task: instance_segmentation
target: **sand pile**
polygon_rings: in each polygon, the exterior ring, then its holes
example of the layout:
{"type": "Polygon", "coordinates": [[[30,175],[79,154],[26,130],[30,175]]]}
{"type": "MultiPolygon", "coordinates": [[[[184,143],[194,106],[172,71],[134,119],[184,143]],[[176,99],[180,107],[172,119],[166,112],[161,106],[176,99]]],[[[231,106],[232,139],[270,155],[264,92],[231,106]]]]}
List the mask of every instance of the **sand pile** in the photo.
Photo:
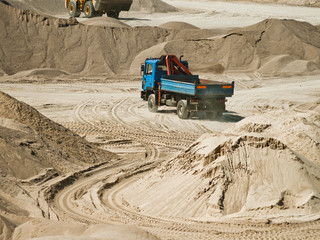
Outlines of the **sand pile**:
{"type": "Polygon", "coordinates": [[[57,221],[39,220],[32,220],[18,227],[13,235],[12,240],[26,240],[24,239],[33,240],[52,240],[56,239],[63,240],[112,240],[116,239],[127,240],[137,239],[142,240],[157,240],[157,238],[151,234],[136,227],[132,226],[110,225],[89,225],[81,223],[74,223],[57,221]]]}
{"type": "MultiPolygon", "coordinates": [[[[68,13],[65,7],[65,0],[7,0],[5,1],[17,8],[27,10],[32,10],[37,12],[41,14],[52,15],[54,16],[59,15],[67,15],[68,13]]],[[[177,11],[177,9],[170,5],[160,0],[133,0],[133,2],[130,10],[135,11],[159,12],[168,12],[177,11]]]]}
{"type": "Polygon", "coordinates": [[[156,12],[162,12],[160,13],[173,12],[178,10],[174,7],[160,0],[133,0],[133,2],[131,6],[130,11],[137,11],[156,12]]]}
{"type": "Polygon", "coordinates": [[[192,218],[204,220],[212,220],[224,217],[257,219],[264,220],[268,219],[276,221],[307,220],[319,218],[320,214],[320,163],[319,155],[320,135],[320,115],[314,113],[307,115],[300,115],[276,122],[274,126],[267,121],[259,124],[252,119],[245,120],[230,131],[233,135],[218,136],[204,135],[184,152],[161,166],[156,170],[122,192],[124,198],[134,209],[138,209],[140,213],[162,216],[172,215],[171,216],[192,218]],[[274,136],[278,130],[281,140],[269,136],[272,132],[274,136]],[[309,143],[312,136],[313,145],[309,143]],[[302,123],[300,118],[305,118],[302,123]],[[239,135],[234,135],[237,131],[239,135]]]}
{"type": "Polygon", "coordinates": [[[179,30],[184,29],[182,30],[189,29],[199,29],[199,28],[191,24],[185,22],[171,21],[173,22],[169,22],[159,25],[159,27],[167,29],[175,29],[179,30]]]}
{"type": "Polygon", "coordinates": [[[285,114],[286,118],[283,118],[284,114],[283,111],[261,114],[263,115],[249,117],[236,124],[234,128],[233,128],[225,132],[228,134],[237,134],[241,135],[246,134],[253,134],[260,137],[265,137],[269,136],[278,139],[282,142],[287,145],[293,150],[312,162],[320,166],[320,113],[319,115],[320,106],[319,101],[309,105],[309,109],[313,112],[309,113],[297,113],[293,111],[287,111],[285,114]]]}
{"type": "Polygon", "coordinates": [[[130,28],[130,26],[116,19],[110,18],[103,16],[105,17],[92,18],[81,21],[82,24],[89,25],[99,26],[108,27],[125,27],[130,28]]]}
{"type": "Polygon", "coordinates": [[[67,11],[65,7],[65,0],[52,0],[48,1],[44,0],[6,0],[6,2],[17,8],[27,10],[32,10],[42,14],[53,15],[62,15],[67,14],[67,11]]]}
{"type": "Polygon", "coordinates": [[[300,22],[293,20],[285,20],[269,19],[248,27],[239,29],[231,32],[223,37],[208,39],[186,40],[178,40],[169,42],[163,46],[162,52],[178,55],[183,54],[190,63],[191,70],[206,72],[223,72],[224,70],[233,71],[257,72],[265,76],[304,74],[309,74],[320,70],[320,32],[317,27],[305,22],[300,22]]]}
{"type": "Polygon", "coordinates": [[[128,71],[131,62],[138,53],[162,42],[170,40],[174,37],[169,30],[153,27],[139,27],[135,28],[121,27],[111,27],[87,26],[79,23],[74,19],[68,19],[68,20],[42,16],[30,11],[20,10],[14,8],[0,3],[0,48],[0,67],[6,74],[13,74],[24,70],[28,70],[36,68],[54,68],[73,73],[78,73],[76,72],[112,75],[118,73],[128,71]],[[15,39],[14,43],[11,39],[15,39]]]}
{"type": "Polygon", "coordinates": [[[115,155],[99,149],[82,138],[69,130],[45,117],[33,108],[26,104],[15,99],[4,93],[0,92],[0,138],[0,169],[2,176],[13,176],[20,179],[25,179],[40,173],[43,169],[50,168],[54,168],[59,172],[65,172],[100,162],[107,161],[115,155]]]}

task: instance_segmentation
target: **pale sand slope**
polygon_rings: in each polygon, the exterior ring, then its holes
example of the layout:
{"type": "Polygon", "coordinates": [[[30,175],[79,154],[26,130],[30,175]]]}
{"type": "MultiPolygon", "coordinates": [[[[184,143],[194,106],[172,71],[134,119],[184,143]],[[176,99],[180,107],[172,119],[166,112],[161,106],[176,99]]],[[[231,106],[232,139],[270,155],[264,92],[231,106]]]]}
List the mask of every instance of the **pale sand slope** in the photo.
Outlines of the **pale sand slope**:
{"type": "Polygon", "coordinates": [[[210,39],[188,40],[175,40],[141,52],[131,64],[131,73],[135,73],[138,64],[142,59],[147,57],[154,51],[153,57],[157,54],[167,54],[184,55],[185,59],[188,59],[192,70],[202,72],[221,73],[225,71],[250,72],[265,76],[286,76],[298,74],[309,74],[319,72],[320,68],[320,33],[318,28],[308,23],[291,20],[268,19],[254,25],[232,31],[228,34],[221,37],[215,37],[210,39]]]}
{"type": "Polygon", "coordinates": [[[74,19],[67,20],[50,17],[45,17],[29,11],[18,10],[0,3],[0,31],[5,34],[0,34],[0,68],[9,75],[21,71],[36,68],[55,68],[69,72],[98,73],[104,73],[107,75],[112,75],[120,71],[126,71],[134,56],[139,52],[156,44],[172,39],[174,35],[164,29],[148,27],[140,28],[135,28],[119,27],[115,28],[93,27],[80,24],[74,19]],[[137,39],[134,41],[128,41],[128,39],[137,39]],[[12,39],[16,40],[12,44],[12,39]]]}
{"type": "Polygon", "coordinates": [[[276,222],[291,221],[304,221],[318,219],[320,215],[320,149],[320,117],[319,108],[308,113],[282,112],[269,113],[258,117],[250,117],[240,122],[232,129],[226,131],[224,135],[204,135],[177,157],[163,164],[152,172],[121,192],[125,201],[129,203],[132,209],[138,209],[141,214],[161,216],[169,216],[207,220],[247,219],[271,220],[276,222]]]}
{"type": "MultiPolygon", "coordinates": [[[[37,68],[55,68],[66,72],[88,74],[103,74],[107,76],[112,76],[116,74],[126,74],[132,61],[137,54],[142,51],[160,43],[172,40],[176,38],[181,39],[186,34],[180,34],[180,30],[170,29],[170,30],[154,27],[140,27],[132,28],[117,20],[105,17],[94,19],[86,20],[86,24],[91,25],[103,25],[101,26],[88,26],[77,22],[77,19],[59,19],[52,17],[45,17],[30,11],[22,11],[0,3],[0,31],[5,34],[0,34],[0,70],[5,73],[10,75],[18,72],[37,68]],[[15,39],[14,43],[11,39],[15,39]]],[[[211,31],[205,30],[198,30],[196,37],[207,37],[212,36],[211,31]]]]}
{"type": "Polygon", "coordinates": [[[165,13],[179,11],[176,8],[160,0],[133,0],[133,2],[131,6],[130,11],[141,11],[154,12],[158,12],[165,13]]]}
{"type": "MultiPolygon", "coordinates": [[[[5,1],[17,8],[28,10],[32,10],[37,12],[41,14],[56,16],[67,16],[68,12],[65,6],[65,0],[7,0],[5,1]]],[[[133,0],[133,2],[130,10],[135,11],[159,12],[164,12],[162,13],[177,11],[177,9],[164,2],[160,0],[133,0]]]]}
{"type": "Polygon", "coordinates": [[[144,240],[156,240],[159,239],[149,233],[138,228],[134,226],[110,225],[105,225],[101,224],[97,225],[92,224],[90,225],[78,223],[63,222],[59,221],[39,220],[32,220],[18,227],[14,233],[12,240],[58,240],[112,240],[131,240],[135,239],[144,240]]]}
{"type": "Polygon", "coordinates": [[[0,163],[2,176],[12,176],[21,179],[29,178],[40,173],[43,169],[50,168],[54,168],[61,173],[87,166],[110,160],[115,155],[99,149],[71,131],[45,117],[36,110],[28,105],[15,99],[4,93],[0,92],[0,127],[1,131],[0,148],[0,163]]]}
{"type": "MultiPolygon", "coordinates": [[[[97,164],[109,161],[115,159],[116,155],[98,148],[93,144],[88,142],[71,131],[47,118],[30,106],[11,97],[4,93],[0,92],[0,233],[0,239],[11,239],[11,235],[15,227],[26,221],[31,217],[44,217],[45,212],[41,210],[40,206],[38,193],[33,196],[20,186],[22,181],[28,184],[41,184],[60,174],[64,174],[76,171],[97,164]]],[[[51,218],[54,219],[54,214],[51,214],[51,218]]],[[[47,206],[45,211],[50,211],[47,206]]]]}

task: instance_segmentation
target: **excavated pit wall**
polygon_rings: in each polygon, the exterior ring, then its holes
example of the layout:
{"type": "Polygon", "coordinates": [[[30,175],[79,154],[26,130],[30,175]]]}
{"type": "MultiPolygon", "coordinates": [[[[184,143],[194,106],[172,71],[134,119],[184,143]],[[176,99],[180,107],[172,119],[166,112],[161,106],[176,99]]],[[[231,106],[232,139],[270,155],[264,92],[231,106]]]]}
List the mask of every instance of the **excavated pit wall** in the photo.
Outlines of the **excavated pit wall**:
{"type": "Polygon", "coordinates": [[[97,74],[104,73],[108,76],[127,71],[134,57],[140,52],[154,45],[173,39],[176,31],[153,27],[110,27],[88,26],[78,23],[76,19],[61,19],[40,15],[29,10],[20,10],[4,4],[0,4],[0,50],[0,68],[7,74],[14,74],[20,71],[38,68],[55,68],[72,73],[80,73],[97,74]]]}

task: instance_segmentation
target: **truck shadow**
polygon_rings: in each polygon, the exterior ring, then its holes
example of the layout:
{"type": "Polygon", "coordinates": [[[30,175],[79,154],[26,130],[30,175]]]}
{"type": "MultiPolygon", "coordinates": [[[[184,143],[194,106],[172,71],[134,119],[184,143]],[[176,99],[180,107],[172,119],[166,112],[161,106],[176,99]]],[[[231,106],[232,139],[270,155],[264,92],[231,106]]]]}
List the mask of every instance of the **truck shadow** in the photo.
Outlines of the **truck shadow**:
{"type": "MultiPolygon", "coordinates": [[[[191,117],[185,120],[195,120],[206,121],[210,121],[215,122],[213,121],[222,122],[233,122],[235,123],[240,121],[244,119],[245,117],[240,116],[237,112],[229,111],[226,112],[225,111],[220,119],[210,119],[206,118],[204,114],[193,114],[193,116],[189,116],[191,117]]],[[[178,119],[178,117],[176,114],[176,110],[174,109],[164,109],[160,110],[159,108],[158,113],[165,114],[174,114],[178,119]]]]}
{"type": "Polygon", "coordinates": [[[141,18],[127,17],[128,18],[124,17],[119,17],[118,20],[133,21],[150,21],[150,19],[141,18]]]}
{"type": "Polygon", "coordinates": [[[214,121],[225,122],[233,122],[235,123],[240,121],[244,119],[245,117],[239,115],[235,112],[234,112],[229,111],[225,112],[221,118],[221,119],[216,120],[214,121]]]}

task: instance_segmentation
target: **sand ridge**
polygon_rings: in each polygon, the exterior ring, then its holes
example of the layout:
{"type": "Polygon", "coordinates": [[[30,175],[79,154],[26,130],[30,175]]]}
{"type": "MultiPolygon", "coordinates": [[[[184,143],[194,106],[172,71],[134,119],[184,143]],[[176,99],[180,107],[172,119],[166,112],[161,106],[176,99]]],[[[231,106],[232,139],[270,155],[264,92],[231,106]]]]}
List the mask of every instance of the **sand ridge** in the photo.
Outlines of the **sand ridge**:
{"type": "MultiPolygon", "coordinates": [[[[105,74],[112,76],[117,73],[126,72],[127,67],[131,62],[135,55],[141,51],[159,43],[170,40],[174,37],[174,32],[169,30],[153,27],[143,27],[129,28],[115,19],[105,21],[108,27],[98,26],[87,26],[80,23],[75,19],[60,19],[52,17],[45,17],[29,10],[19,10],[7,5],[0,4],[1,20],[1,31],[6,33],[1,36],[1,47],[0,52],[1,58],[0,69],[8,74],[13,74],[18,72],[35,68],[56,68],[67,72],[74,73],[78,72],[87,73],[105,74]],[[13,45],[10,40],[6,37],[8,34],[16,39],[13,45]],[[134,42],[130,41],[128,43],[127,39],[137,39],[134,42]],[[148,38],[144,37],[148,34],[148,38]]],[[[106,18],[100,18],[99,22],[106,18]]],[[[97,21],[96,19],[86,21],[97,21]]]]}
{"type": "Polygon", "coordinates": [[[117,74],[138,74],[138,65],[147,55],[168,54],[184,55],[190,62],[191,70],[212,73],[219,73],[237,71],[241,71],[263,76],[285,76],[301,74],[314,74],[319,72],[320,64],[319,54],[320,44],[318,40],[320,35],[318,28],[308,23],[289,20],[268,19],[251,26],[232,31],[222,37],[214,37],[214,31],[208,30],[190,29],[191,25],[181,22],[173,22],[165,24],[160,28],[154,27],[139,27],[131,28],[116,19],[109,20],[105,17],[95,19],[85,20],[83,25],[75,19],[59,19],[51,17],[45,17],[28,10],[20,10],[1,4],[0,9],[3,22],[7,26],[2,28],[7,35],[13,35],[16,40],[14,46],[4,34],[1,43],[2,47],[0,53],[2,57],[0,68],[3,72],[10,75],[21,71],[37,68],[56,68],[66,72],[88,74],[92,73],[113,76],[117,74]],[[153,50],[156,45],[164,43],[161,48],[153,50]],[[136,39],[127,43],[126,39],[136,39]],[[24,49],[23,53],[20,49],[24,49]]]}
{"type": "Polygon", "coordinates": [[[146,214],[165,216],[169,214],[178,217],[187,217],[199,220],[211,220],[225,218],[272,220],[276,222],[315,219],[319,218],[319,197],[320,191],[319,176],[320,172],[319,151],[319,121],[312,121],[319,118],[319,114],[312,114],[304,114],[305,119],[310,119],[311,126],[307,121],[302,123],[293,115],[284,122],[261,121],[255,122],[254,117],[239,122],[234,128],[229,130],[227,136],[204,135],[177,157],[163,164],[154,171],[138,181],[132,186],[121,193],[129,204],[134,208],[146,214]],[[279,132],[279,128],[287,123],[298,126],[289,131],[282,128],[279,132]],[[272,134],[285,141],[287,145],[275,138],[271,138],[272,134]],[[311,135],[303,135],[299,132],[309,133],[311,135]],[[310,144],[310,139],[314,140],[314,144],[310,144]],[[134,192],[142,193],[136,196],[134,192]],[[308,132],[304,128],[310,128],[308,132]],[[234,136],[235,132],[240,135],[234,136]]]}
{"type": "Polygon", "coordinates": [[[36,110],[28,105],[15,99],[0,91],[0,112],[1,116],[0,120],[1,136],[1,153],[0,158],[1,170],[1,174],[5,176],[7,175],[22,179],[29,178],[41,172],[41,170],[54,167],[60,173],[66,172],[73,168],[83,167],[101,162],[107,161],[115,157],[115,155],[99,149],[82,138],[69,130],[45,117],[36,110]],[[21,165],[25,168],[17,167],[21,165]]]}
{"type": "MultiPolygon", "coordinates": [[[[17,8],[27,10],[32,10],[37,12],[37,13],[54,16],[64,16],[64,17],[68,15],[68,11],[65,7],[65,0],[53,0],[49,1],[37,0],[7,0],[6,2],[17,8]]],[[[130,9],[132,11],[136,11],[159,12],[163,12],[163,13],[167,12],[178,11],[174,7],[160,0],[134,0],[130,9]]]]}
{"type": "Polygon", "coordinates": [[[251,72],[261,76],[288,76],[298,74],[310,74],[319,72],[320,62],[319,58],[320,50],[320,33],[316,27],[308,23],[291,20],[268,19],[254,25],[232,31],[222,37],[216,37],[205,39],[177,40],[169,42],[162,47],[162,52],[168,54],[184,55],[184,57],[190,61],[191,70],[202,72],[223,73],[224,71],[251,72]]]}

